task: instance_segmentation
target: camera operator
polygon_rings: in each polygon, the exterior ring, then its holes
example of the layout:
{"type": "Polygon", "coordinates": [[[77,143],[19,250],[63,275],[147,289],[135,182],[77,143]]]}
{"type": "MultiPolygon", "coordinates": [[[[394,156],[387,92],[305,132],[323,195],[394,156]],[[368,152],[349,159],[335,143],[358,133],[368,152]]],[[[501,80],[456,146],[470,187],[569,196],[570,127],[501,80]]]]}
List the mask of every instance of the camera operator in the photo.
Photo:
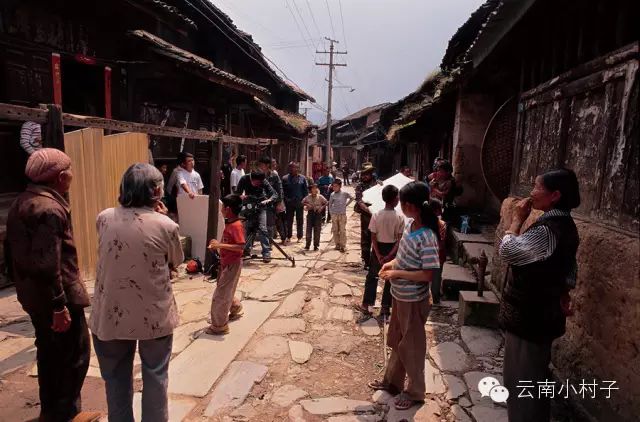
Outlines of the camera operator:
{"type": "Polygon", "coordinates": [[[244,205],[248,206],[245,215],[245,223],[246,243],[244,255],[249,257],[256,235],[261,243],[263,262],[267,263],[271,261],[271,248],[268,236],[267,219],[267,208],[278,199],[278,195],[266,179],[265,174],[259,171],[253,171],[241,178],[238,184],[236,193],[240,194],[244,205]]]}

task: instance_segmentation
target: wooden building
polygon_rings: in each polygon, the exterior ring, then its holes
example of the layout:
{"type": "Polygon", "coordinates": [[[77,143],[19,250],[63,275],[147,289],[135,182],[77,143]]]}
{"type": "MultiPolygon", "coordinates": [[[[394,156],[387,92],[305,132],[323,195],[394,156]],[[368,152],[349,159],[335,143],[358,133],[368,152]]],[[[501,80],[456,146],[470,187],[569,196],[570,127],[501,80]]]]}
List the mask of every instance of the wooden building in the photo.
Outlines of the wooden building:
{"type": "MultiPolygon", "coordinates": [[[[63,112],[171,127],[213,131],[240,138],[257,138],[278,140],[272,145],[247,145],[229,144],[224,153],[227,160],[233,155],[242,153],[254,160],[265,154],[271,154],[281,163],[304,160],[307,140],[313,127],[298,111],[299,101],[314,101],[312,97],[276,73],[249,34],[238,29],[229,17],[207,0],[117,0],[87,3],[77,0],[8,0],[0,3],[0,103],[35,107],[39,104],[58,104],[63,112]]],[[[23,170],[28,156],[19,146],[20,122],[0,120],[0,228],[4,225],[5,214],[12,198],[27,185],[23,170]]],[[[196,158],[196,169],[204,176],[205,192],[209,192],[211,142],[185,138],[158,137],[151,135],[149,144],[150,156],[157,164],[166,163],[174,167],[178,151],[192,152],[196,158]]]]}
{"type": "MultiPolygon", "coordinates": [[[[553,168],[568,167],[575,171],[580,181],[582,204],[574,213],[580,235],[578,283],[572,295],[577,313],[567,321],[567,333],[555,343],[552,360],[556,379],[614,381],[618,389],[608,398],[597,393],[595,398],[570,397],[573,404],[596,420],[635,421],[640,413],[640,372],[633,370],[640,362],[638,336],[640,328],[637,300],[640,296],[640,237],[640,174],[639,47],[637,26],[640,16],[638,2],[627,0],[528,0],[522,1],[490,0],[483,4],[453,36],[441,65],[441,85],[421,88],[384,112],[381,120],[389,139],[402,143],[416,143],[432,157],[437,153],[453,160],[455,178],[465,189],[457,204],[472,210],[502,217],[495,240],[501,237],[517,198],[529,195],[535,176],[553,168]]],[[[492,288],[500,297],[505,281],[505,265],[495,256],[492,274],[492,288]]]]}
{"type": "MultiPolygon", "coordinates": [[[[379,129],[380,114],[382,110],[389,103],[383,103],[368,107],[332,122],[331,135],[332,159],[341,166],[346,164],[350,169],[357,170],[363,162],[371,161],[378,167],[378,171],[388,175],[392,172],[392,167],[381,158],[385,154],[378,151],[379,146],[383,147],[384,134],[379,129]]],[[[317,130],[317,144],[326,145],[327,128],[326,124],[317,130]]]]}

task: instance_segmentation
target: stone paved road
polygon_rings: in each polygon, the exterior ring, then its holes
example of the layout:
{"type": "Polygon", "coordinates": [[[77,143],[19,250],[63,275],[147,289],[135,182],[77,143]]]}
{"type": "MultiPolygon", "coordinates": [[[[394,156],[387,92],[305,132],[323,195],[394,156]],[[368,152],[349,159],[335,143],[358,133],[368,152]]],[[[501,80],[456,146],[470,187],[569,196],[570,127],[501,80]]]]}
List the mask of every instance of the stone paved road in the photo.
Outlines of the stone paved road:
{"type": "MultiPolygon", "coordinates": [[[[351,215],[348,224],[348,252],[343,254],[333,250],[329,227],[324,227],[320,252],[305,252],[300,243],[286,247],[295,255],[298,266],[293,269],[287,261],[274,261],[270,264],[248,263],[243,270],[238,292],[243,298],[246,316],[231,324],[231,333],[225,337],[203,335],[214,285],[199,277],[182,279],[173,284],[181,316],[181,325],[174,334],[174,353],[170,366],[170,417],[172,421],[220,420],[295,421],[460,421],[495,422],[506,421],[506,410],[481,397],[477,387],[478,380],[489,373],[500,380],[503,340],[499,332],[457,325],[457,302],[446,302],[433,309],[427,324],[429,348],[426,364],[427,395],[425,404],[403,412],[388,407],[388,394],[373,394],[366,386],[367,381],[381,377],[384,363],[381,330],[374,319],[358,325],[350,303],[361,299],[364,276],[359,257],[359,223],[357,215],[351,215]]],[[[0,372],[4,399],[0,399],[0,420],[25,420],[25,415],[37,416],[37,383],[34,369],[33,330],[17,304],[14,293],[9,289],[0,293],[0,372]]],[[[92,356],[91,369],[82,394],[86,407],[105,411],[104,394],[96,358],[92,356]]],[[[139,416],[140,388],[139,369],[136,365],[135,409],[139,416]]]]}

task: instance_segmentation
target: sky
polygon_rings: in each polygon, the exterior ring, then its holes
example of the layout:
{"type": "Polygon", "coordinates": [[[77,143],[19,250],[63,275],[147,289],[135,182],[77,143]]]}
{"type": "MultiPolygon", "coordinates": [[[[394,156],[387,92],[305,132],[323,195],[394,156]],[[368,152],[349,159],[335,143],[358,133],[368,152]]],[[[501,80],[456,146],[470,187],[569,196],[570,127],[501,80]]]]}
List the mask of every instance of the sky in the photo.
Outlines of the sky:
{"type": "Polygon", "coordinates": [[[324,36],[339,40],[335,48],[348,54],[335,56],[338,63],[346,63],[347,67],[337,67],[335,72],[332,117],[338,119],[366,107],[386,102],[394,102],[415,90],[430,73],[438,68],[450,38],[467,19],[484,1],[480,0],[210,0],[232,18],[238,28],[251,34],[266,56],[291,80],[316,99],[316,104],[300,103],[302,114],[307,107],[308,119],[317,124],[326,123],[328,66],[316,66],[315,62],[328,63],[328,54],[315,54],[315,50],[328,51],[329,43],[324,36]]]}

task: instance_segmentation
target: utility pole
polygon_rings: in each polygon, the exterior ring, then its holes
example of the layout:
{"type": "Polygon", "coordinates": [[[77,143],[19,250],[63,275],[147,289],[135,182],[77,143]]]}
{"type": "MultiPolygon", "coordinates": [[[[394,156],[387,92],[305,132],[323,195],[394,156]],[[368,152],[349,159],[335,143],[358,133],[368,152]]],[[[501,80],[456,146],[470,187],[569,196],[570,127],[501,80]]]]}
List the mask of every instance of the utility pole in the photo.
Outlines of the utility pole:
{"type": "Polygon", "coordinates": [[[326,40],[330,42],[330,47],[329,51],[316,51],[317,54],[329,54],[329,63],[320,63],[316,62],[316,65],[329,67],[328,92],[327,119],[327,135],[325,153],[325,157],[327,168],[331,169],[331,123],[332,119],[331,115],[333,82],[333,73],[336,66],[347,66],[346,64],[334,63],[334,54],[347,54],[347,52],[335,51],[334,44],[338,44],[338,41],[325,37],[326,40]]]}

